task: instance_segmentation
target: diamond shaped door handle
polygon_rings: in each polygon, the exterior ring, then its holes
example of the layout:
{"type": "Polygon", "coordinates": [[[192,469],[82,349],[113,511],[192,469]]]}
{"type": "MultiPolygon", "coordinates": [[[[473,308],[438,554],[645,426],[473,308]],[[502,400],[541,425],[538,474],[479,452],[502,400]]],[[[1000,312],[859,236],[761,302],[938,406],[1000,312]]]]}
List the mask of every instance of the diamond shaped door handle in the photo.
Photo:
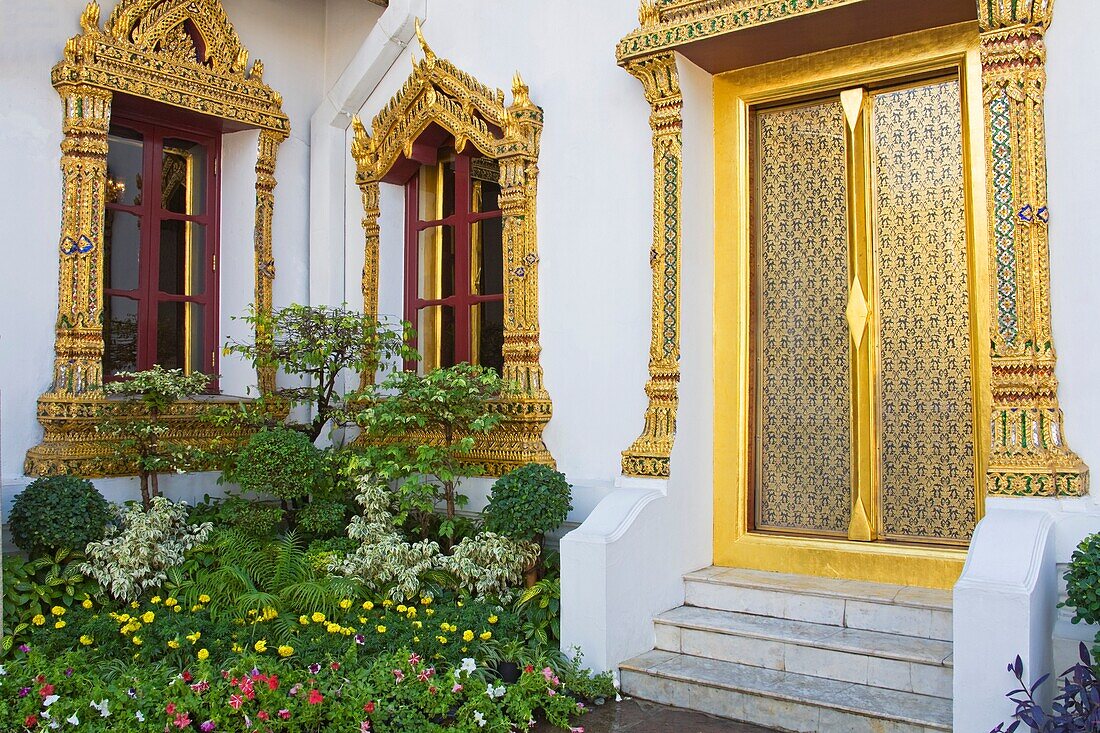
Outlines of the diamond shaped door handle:
{"type": "Polygon", "coordinates": [[[845,314],[855,348],[858,350],[862,342],[869,313],[869,308],[858,276],[853,282],[850,291],[845,314]]]}

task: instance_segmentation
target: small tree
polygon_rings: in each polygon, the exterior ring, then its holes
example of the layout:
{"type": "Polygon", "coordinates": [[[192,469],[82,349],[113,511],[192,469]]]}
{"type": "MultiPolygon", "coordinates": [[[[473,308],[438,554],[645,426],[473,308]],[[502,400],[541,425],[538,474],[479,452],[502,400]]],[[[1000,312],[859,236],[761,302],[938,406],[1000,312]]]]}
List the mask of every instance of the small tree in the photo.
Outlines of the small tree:
{"type": "Polygon", "coordinates": [[[500,416],[490,410],[490,401],[502,392],[501,378],[491,369],[465,363],[419,375],[411,371],[393,371],[379,387],[378,396],[357,414],[357,422],[364,431],[369,445],[364,456],[368,471],[397,483],[403,513],[410,513],[419,522],[422,536],[426,536],[433,513],[441,503],[445,509],[445,518],[438,530],[449,548],[456,531],[456,509],[466,505],[468,499],[457,491],[460,479],[478,473],[478,467],[465,460],[474,447],[477,435],[486,433],[499,422],[500,416]],[[426,432],[432,440],[419,440],[426,432]]]}
{"type": "Polygon", "coordinates": [[[312,442],[319,437],[329,421],[340,416],[344,409],[363,395],[357,386],[344,392],[340,379],[342,372],[357,380],[358,374],[374,374],[384,361],[409,356],[405,330],[379,321],[362,313],[341,308],[293,304],[269,314],[252,310],[242,319],[252,326],[255,337],[252,342],[229,342],[225,352],[243,355],[257,369],[274,368],[301,381],[297,386],[278,388],[272,394],[264,395],[246,411],[255,424],[264,424],[272,412],[266,409],[267,402],[310,407],[312,414],[309,423],[288,425],[306,434],[312,442]]]}
{"type": "Polygon", "coordinates": [[[119,373],[120,380],[103,385],[104,392],[119,399],[111,400],[112,406],[102,411],[105,419],[96,427],[99,432],[121,438],[115,445],[112,458],[114,462],[134,466],[138,472],[143,506],[148,510],[153,497],[160,496],[158,477],[161,472],[183,470],[192,463],[200,452],[192,446],[172,442],[166,439],[171,426],[164,419],[167,408],[185,397],[206,392],[213,376],[201,373],[184,374],[181,369],[167,369],[157,365],[149,370],[119,373]]]}

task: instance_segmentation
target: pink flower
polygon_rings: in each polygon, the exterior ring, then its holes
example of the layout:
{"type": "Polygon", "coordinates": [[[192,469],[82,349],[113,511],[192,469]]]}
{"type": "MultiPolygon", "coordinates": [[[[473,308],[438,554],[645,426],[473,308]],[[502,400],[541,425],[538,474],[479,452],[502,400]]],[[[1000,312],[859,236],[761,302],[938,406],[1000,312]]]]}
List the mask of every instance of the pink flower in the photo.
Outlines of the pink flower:
{"type": "Polygon", "coordinates": [[[456,683],[452,688],[452,693],[458,694],[457,693],[462,691],[463,687],[461,684],[456,683]]]}
{"type": "Polygon", "coordinates": [[[418,675],[418,679],[422,682],[427,682],[431,678],[434,673],[434,667],[428,667],[420,672],[418,675]]]}
{"type": "Polygon", "coordinates": [[[287,709],[280,709],[277,714],[280,718],[286,720],[291,718],[291,712],[287,709]]]}
{"type": "Polygon", "coordinates": [[[547,681],[549,681],[554,678],[554,672],[550,667],[546,667],[542,670],[542,674],[547,681]]]}
{"type": "Polygon", "coordinates": [[[289,691],[289,696],[295,696],[300,692],[302,685],[299,683],[297,683],[291,687],[289,691]]]}
{"type": "Polygon", "coordinates": [[[369,720],[363,720],[360,725],[360,733],[368,733],[371,729],[371,724],[369,720]]]}
{"type": "Polygon", "coordinates": [[[404,678],[404,673],[399,669],[393,669],[393,673],[397,682],[401,682],[404,678]]]}
{"type": "Polygon", "coordinates": [[[186,728],[190,726],[192,721],[189,716],[186,712],[182,712],[177,715],[174,721],[175,727],[182,729],[186,728]]]}
{"type": "Polygon", "coordinates": [[[215,730],[216,725],[212,720],[208,720],[200,725],[200,730],[204,733],[210,733],[215,730]]]}
{"type": "Polygon", "coordinates": [[[168,715],[175,715],[176,707],[175,703],[170,702],[166,705],[165,710],[168,715]]]}
{"type": "Polygon", "coordinates": [[[585,730],[583,726],[576,726],[578,727],[574,727],[570,728],[570,733],[584,733],[585,730]]]}
{"type": "Polygon", "coordinates": [[[374,712],[375,708],[375,701],[368,701],[364,706],[364,711],[369,714],[374,712]]]}
{"type": "Polygon", "coordinates": [[[264,721],[268,720],[270,716],[269,715],[266,711],[262,710],[258,712],[258,717],[259,719],[264,721]]]}
{"type": "Polygon", "coordinates": [[[408,662],[411,666],[415,667],[422,660],[416,653],[412,653],[409,658],[408,662]]]}
{"type": "Polygon", "coordinates": [[[242,696],[237,694],[233,694],[230,698],[229,703],[230,707],[236,710],[240,709],[245,701],[242,696]]]}
{"type": "Polygon", "coordinates": [[[548,688],[547,693],[548,691],[548,695],[552,697],[556,695],[556,691],[552,688],[548,688]]]}
{"type": "Polygon", "coordinates": [[[337,662],[332,662],[330,665],[330,669],[333,671],[338,671],[340,668],[340,664],[337,662]]]}
{"type": "Polygon", "coordinates": [[[277,690],[279,686],[279,681],[277,675],[272,675],[267,681],[268,686],[271,691],[277,690]]]}
{"type": "Polygon", "coordinates": [[[312,705],[320,704],[324,699],[323,695],[319,691],[315,689],[311,689],[309,695],[308,699],[308,703],[312,705]]]}

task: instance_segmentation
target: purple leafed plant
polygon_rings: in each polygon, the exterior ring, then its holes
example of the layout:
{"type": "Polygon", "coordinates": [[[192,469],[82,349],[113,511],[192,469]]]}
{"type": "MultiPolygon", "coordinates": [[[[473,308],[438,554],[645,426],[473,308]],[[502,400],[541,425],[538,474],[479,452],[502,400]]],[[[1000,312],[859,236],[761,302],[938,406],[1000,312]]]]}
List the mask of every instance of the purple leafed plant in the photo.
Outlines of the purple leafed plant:
{"type": "Polygon", "coordinates": [[[1061,689],[1054,699],[1048,713],[1034,697],[1035,692],[1051,675],[1043,675],[1029,687],[1023,680],[1023,664],[1019,655],[1008,667],[1021,686],[1006,695],[1016,705],[1015,720],[1005,728],[1005,723],[1000,724],[990,733],[1014,733],[1023,723],[1028,730],[1040,733],[1100,733],[1100,680],[1092,666],[1087,645],[1080,643],[1080,661],[1061,675],[1061,689]]]}

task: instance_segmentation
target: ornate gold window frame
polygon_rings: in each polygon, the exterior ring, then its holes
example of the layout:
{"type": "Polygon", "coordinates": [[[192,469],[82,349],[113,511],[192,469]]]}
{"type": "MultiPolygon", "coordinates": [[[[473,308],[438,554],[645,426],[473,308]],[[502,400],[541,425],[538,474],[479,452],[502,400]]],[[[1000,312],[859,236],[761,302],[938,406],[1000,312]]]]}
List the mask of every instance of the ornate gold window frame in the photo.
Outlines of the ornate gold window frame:
{"type": "MultiPolygon", "coordinates": [[[[1054,0],[977,0],[984,116],[991,300],[991,443],[985,484],[988,495],[1025,496],[1076,496],[1088,493],[1088,468],[1066,443],[1055,375],[1056,357],[1051,333],[1046,149],[1044,119],[1045,73],[1045,32],[1053,17],[1054,0]]],[[[677,399],[679,336],[681,169],[681,96],[676,74],[675,50],[688,44],[812,13],[868,2],[857,0],[642,0],[639,11],[640,27],[617,44],[617,62],[642,82],[651,110],[654,156],[654,240],[649,254],[654,278],[648,403],[643,433],[623,455],[624,475],[667,477],[674,436],[677,399]]]]}
{"type": "MultiPolygon", "coordinates": [[[[105,201],[107,138],[114,95],[134,96],[228,121],[238,127],[260,129],[256,169],[255,254],[255,302],[258,309],[270,313],[275,270],[272,249],[272,224],[277,150],[290,131],[281,96],[262,81],[263,65],[258,59],[249,70],[247,53],[218,0],[121,0],[101,28],[99,3],[91,0],[80,17],[82,33],[66,42],[63,59],[52,69],[52,82],[62,99],[64,112],[61,170],[63,175],[62,221],[59,251],[59,299],[53,377],[49,390],[39,398],[37,414],[45,432],[42,442],[28,451],[23,469],[30,475],[73,473],[88,476],[127,474],[126,466],[106,467],[103,460],[110,450],[109,440],[95,431],[104,413],[119,410],[118,403],[106,400],[101,390],[103,351],[103,228],[105,201]],[[196,36],[202,40],[201,49],[193,43],[196,36]]],[[[171,437],[202,447],[229,433],[198,420],[204,400],[177,403],[165,418],[174,424],[171,437]]],[[[273,371],[257,375],[262,390],[274,385],[273,371]]]]}
{"type": "Polygon", "coordinates": [[[426,43],[418,24],[416,32],[425,58],[413,62],[413,72],[401,89],[373,119],[369,134],[359,117],[354,118],[352,153],[357,165],[356,182],[361,190],[364,210],[365,254],[362,282],[364,312],[378,314],[380,229],[379,184],[401,157],[411,158],[415,141],[433,123],[453,135],[457,152],[469,145],[499,162],[504,255],[504,380],[517,388],[494,404],[504,420],[477,444],[469,459],[483,466],[487,475],[498,475],[530,462],[555,465],[541,435],[552,414],[552,402],[543,384],[538,307],[538,258],[536,224],[536,204],[539,148],[544,112],[530,100],[528,88],[517,73],[512,82],[512,103],[506,107],[504,91],[486,86],[445,59],[439,58],[426,43]]]}

